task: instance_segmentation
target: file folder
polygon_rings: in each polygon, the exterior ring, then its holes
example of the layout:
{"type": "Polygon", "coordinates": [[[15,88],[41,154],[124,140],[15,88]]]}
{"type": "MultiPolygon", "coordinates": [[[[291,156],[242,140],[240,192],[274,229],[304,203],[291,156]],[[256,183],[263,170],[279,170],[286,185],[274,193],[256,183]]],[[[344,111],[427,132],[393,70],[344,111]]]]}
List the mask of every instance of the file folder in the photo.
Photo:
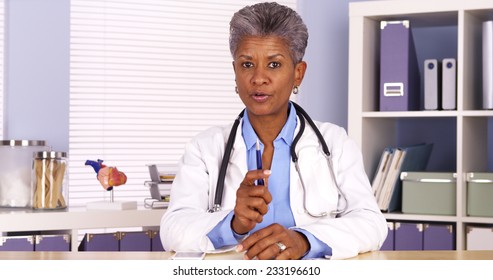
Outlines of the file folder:
{"type": "Polygon", "coordinates": [[[155,230],[151,230],[151,251],[165,251],[162,245],[162,243],[160,237],[160,232],[155,230]]]}
{"type": "Polygon", "coordinates": [[[455,230],[453,225],[447,224],[424,224],[423,241],[423,250],[455,250],[455,230]]]}
{"type": "Polygon", "coordinates": [[[407,19],[402,21],[381,21],[380,62],[380,98],[379,103],[380,107],[380,111],[403,111],[418,110],[420,97],[420,77],[419,70],[410,23],[407,19]]]}
{"type": "Polygon", "coordinates": [[[36,235],[35,240],[34,251],[70,251],[71,239],[69,234],[61,234],[59,235],[36,235]]]}
{"type": "Polygon", "coordinates": [[[386,239],[382,245],[380,249],[382,251],[393,251],[394,249],[394,222],[387,222],[388,232],[386,239]]]}
{"type": "Polygon", "coordinates": [[[467,234],[466,235],[466,250],[493,250],[493,226],[482,225],[484,226],[467,226],[466,229],[467,234]]]}
{"type": "Polygon", "coordinates": [[[395,223],[395,251],[404,250],[423,250],[423,224],[419,223],[395,223]]]}
{"type": "Polygon", "coordinates": [[[0,251],[34,251],[34,236],[1,236],[0,239],[0,251]]]}
{"type": "Polygon", "coordinates": [[[142,232],[120,232],[120,251],[151,251],[151,239],[149,230],[142,232]]]}
{"type": "Polygon", "coordinates": [[[78,250],[81,251],[119,251],[119,233],[95,233],[93,234],[85,234],[79,246],[78,250]]]}

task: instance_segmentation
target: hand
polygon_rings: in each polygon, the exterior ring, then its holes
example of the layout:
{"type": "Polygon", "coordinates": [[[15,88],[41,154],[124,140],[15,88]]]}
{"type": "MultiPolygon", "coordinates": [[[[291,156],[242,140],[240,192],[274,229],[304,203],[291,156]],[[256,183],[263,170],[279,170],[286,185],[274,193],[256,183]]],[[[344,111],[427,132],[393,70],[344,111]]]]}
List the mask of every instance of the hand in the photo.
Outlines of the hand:
{"type": "Polygon", "coordinates": [[[247,259],[274,259],[278,260],[299,259],[304,256],[306,252],[311,248],[305,235],[296,231],[288,229],[279,224],[272,224],[272,225],[255,232],[242,241],[238,247],[237,252],[246,251],[244,258],[247,259]],[[286,247],[283,251],[276,243],[283,243],[286,247]]]}
{"type": "Polygon", "coordinates": [[[264,216],[268,210],[268,204],[272,201],[272,197],[267,187],[267,179],[270,174],[270,170],[250,170],[245,176],[245,177],[237,191],[236,196],[236,204],[234,210],[234,215],[231,224],[233,230],[239,234],[245,234],[254,228],[256,224],[262,222],[264,216]],[[259,179],[264,179],[265,185],[255,185],[255,181],[259,179]]]}

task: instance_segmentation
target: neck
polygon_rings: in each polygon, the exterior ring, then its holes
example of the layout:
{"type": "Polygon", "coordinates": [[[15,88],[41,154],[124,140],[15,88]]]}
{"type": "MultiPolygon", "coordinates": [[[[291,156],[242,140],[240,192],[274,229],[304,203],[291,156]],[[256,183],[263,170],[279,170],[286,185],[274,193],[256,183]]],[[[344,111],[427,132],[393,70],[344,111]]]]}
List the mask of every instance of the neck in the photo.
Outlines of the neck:
{"type": "Polygon", "coordinates": [[[249,119],[252,126],[260,140],[264,145],[268,145],[274,141],[279,134],[282,129],[287,121],[288,115],[288,110],[284,110],[282,114],[274,115],[267,115],[263,116],[251,115],[249,113],[249,119]]]}

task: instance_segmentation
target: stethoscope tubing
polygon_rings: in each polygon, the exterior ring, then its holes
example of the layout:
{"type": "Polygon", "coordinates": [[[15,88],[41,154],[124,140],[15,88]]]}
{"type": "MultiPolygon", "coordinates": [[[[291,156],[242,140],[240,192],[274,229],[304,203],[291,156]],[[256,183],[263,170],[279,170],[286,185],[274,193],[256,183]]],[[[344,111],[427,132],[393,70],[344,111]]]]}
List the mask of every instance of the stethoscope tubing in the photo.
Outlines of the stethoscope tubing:
{"type": "MultiPolygon", "coordinates": [[[[303,206],[306,213],[312,217],[321,218],[329,216],[327,212],[323,212],[316,214],[311,213],[307,208],[306,201],[306,188],[301,173],[298,161],[298,156],[295,151],[296,145],[304,131],[305,127],[305,119],[309,123],[316,135],[320,143],[330,171],[331,177],[339,193],[345,201],[345,205],[343,210],[339,210],[331,211],[330,214],[334,216],[342,213],[346,211],[348,207],[348,202],[346,197],[340,188],[336,181],[331,159],[331,155],[327,145],[320,131],[314,122],[304,110],[297,104],[291,101],[300,119],[300,127],[299,131],[293,140],[290,153],[300,180],[303,190],[303,206]]],[[[221,163],[215,194],[213,207],[208,212],[216,212],[221,210],[221,206],[224,188],[224,182],[226,174],[227,166],[228,165],[237,131],[240,121],[244,114],[245,109],[243,109],[235,120],[227,141],[223,158],[221,163]]]]}

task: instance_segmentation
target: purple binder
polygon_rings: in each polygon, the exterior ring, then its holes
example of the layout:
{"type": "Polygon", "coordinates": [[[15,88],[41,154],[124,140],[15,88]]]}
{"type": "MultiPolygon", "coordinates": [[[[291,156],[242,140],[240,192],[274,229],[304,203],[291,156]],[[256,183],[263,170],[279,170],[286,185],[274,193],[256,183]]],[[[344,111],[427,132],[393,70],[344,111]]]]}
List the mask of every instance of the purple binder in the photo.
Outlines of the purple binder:
{"type": "Polygon", "coordinates": [[[0,251],[34,251],[34,236],[6,236],[4,237],[0,237],[0,251]]]}
{"type": "Polygon", "coordinates": [[[455,229],[453,225],[447,224],[424,224],[423,250],[455,250],[455,229]]]}
{"type": "Polygon", "coordinates": [[[420,77],[418,64],[415,51],[413,37],[408,19],[402,21],[381,21],[380,62],[380,111],[407,111],[419,109],[420,91],[420,77]]]}
{"type": "Polygon", "coordinates": [[[80,244],[78,250],[81,251],[119,251],[119,233],[95,233],[93,234],[86,234],[80,244]]]}
{"type": "Polygon", "coordinates": [[[62,235],[36,235],[35,240],[34,251],[70,251],[70,235],[66,234],[62,235]]]}
{"type": "Polygon", "coordinates": [[[144,231],[140,232],[120,232],[120,251],[151,251],[151,239],[149,231],[144,231]]]}
{"type": "Polygon", "coordinates": [[[394,223],[392,222],[387,222],[388,228],[388,234],[385,240],[380,249],[382,251],[390,251],[394,250],[394,223]]]}
{"type": "Polygon", "coordinates": [[[423,250],[423,224],[419,223],[395,223],[395,251],[402,250],[423,250]]]}
{"type": "Polygon", "coordinates": [[[151,251],[165,251],[162,245],[162,243],[160,237],[160,233],[161,232],[152,230],[151,233],[151,251]]]}

